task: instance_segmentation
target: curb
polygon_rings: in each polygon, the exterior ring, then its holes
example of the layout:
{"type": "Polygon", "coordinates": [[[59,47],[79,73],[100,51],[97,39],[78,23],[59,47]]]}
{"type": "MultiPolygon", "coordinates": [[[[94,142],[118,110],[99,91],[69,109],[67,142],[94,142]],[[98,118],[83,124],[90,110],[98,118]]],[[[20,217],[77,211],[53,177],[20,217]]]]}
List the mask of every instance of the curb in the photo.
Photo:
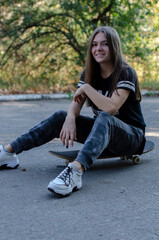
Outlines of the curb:
{"type": "MultiPolygon", "coordinates": [[[[0,95],[0,102],[5,101],[21,101],[38,100],[52,100],[67,99],[71,99],[73,95],[74,94],[66,93],[56,93],[52,94],[22,94],[6,95],[0,95]]],[[[159,96],[159,91],[155,91],[141,90],[142,97],[143,96],[159,96]]]]}
{"type": "Polygon", "coordinates": [[[143,90],[141,90],[142,97],[143,96],[159,96],[159,91],[143,90]]]}
{"type": "Polygon", "coordinates": [[[64,94],[60,93],[56,93],[54,94],[22,94],[6,95],[0,95],[0,102],[5,101],[19,101],[40,100],[48,100],[55,99],[53,100],[62,99],[70,99],[72,96],[72,94],[64,94]]]}

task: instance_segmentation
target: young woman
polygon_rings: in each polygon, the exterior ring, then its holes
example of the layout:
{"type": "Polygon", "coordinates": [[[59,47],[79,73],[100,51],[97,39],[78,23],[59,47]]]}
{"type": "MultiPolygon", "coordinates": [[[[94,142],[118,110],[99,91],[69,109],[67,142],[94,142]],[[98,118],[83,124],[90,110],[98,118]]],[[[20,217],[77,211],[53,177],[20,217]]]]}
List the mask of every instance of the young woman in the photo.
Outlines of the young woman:
{"type": "Polygon", "coordinates": [[[87,55],[86,67],[83,72],[79,81],[78,88],[70,105],[67,113],[63,111],[57,111],[49,118],[45,120],[6,146],[0,146],[0,166],[4,166],[12,168],[17,167],[19,163],[17,155],[19,153],[44,144],[56,137],[60,137],[63,144],[67,147],[76,141],[84,144],[75,160],[71,163],[53,180],[48,184],[48,190],[64,196],[69,194],[75,189],[80,189],[82,186],[82,175],[104,150],[111,154],[124,155],[137,153],[142,153],[145,142],[145,124],[141,110],[140,104],[141,98],[137,76],[135,71],[125,60],[122,54],[120,40],[118,33],[112,28],[103,26],[96,29],[91,36],[89,43],[87,55]],[[92,107],[95,116],[92,118],[80,115],[81,109],[85,101],[92,107]]]}

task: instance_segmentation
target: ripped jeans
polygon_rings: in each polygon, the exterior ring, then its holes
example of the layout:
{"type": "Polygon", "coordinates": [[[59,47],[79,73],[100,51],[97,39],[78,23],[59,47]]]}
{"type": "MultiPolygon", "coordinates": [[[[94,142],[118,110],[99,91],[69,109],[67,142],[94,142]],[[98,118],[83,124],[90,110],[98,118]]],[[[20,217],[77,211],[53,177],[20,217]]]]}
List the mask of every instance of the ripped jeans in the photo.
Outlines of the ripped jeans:
{"type": "MultiPolygon", "coordinates": [[[[130,155],[138,152],[142,152],[145,142],[145,137],[143,131],[139,128],[129,125],[123,122],[122,121],[106,112],[101,112],[97,118],[93,118],[80,115],[76,118],[76,141],[83,144],[83,145],[76,159],[77,161],[81,163],[86,171],[89,167],[97,158],[104,150],[110,156],[115,154],[116,156],[123,155],[130,155]]],[[[51,116],[39,124],[32,128],[26,133],[22,135],[12,142],[11,141],[11,145],[15,153],[18,154],[22,152],[42,145],[50,141],[55,138],[58,138],[67,114],[65,111],[61,111],[56,112],[51,116]]]]}

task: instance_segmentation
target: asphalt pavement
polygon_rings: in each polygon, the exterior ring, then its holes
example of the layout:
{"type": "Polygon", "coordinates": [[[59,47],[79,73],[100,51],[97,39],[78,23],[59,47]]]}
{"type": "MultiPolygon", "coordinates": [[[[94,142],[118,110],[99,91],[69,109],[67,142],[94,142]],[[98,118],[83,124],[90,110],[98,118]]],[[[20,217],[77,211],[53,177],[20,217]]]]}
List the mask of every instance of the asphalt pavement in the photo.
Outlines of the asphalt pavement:
{"type": "MultiPolygon", "coordinates": [[[[143,97],[142,106],[144,116],[147,124],[146,133],[147,139],[154,141],[156,145],[154,150],[142,156],[140,165],[134,165],[130,162],[117,159],[103,160],[97,160],[95,164],[91,166],[90,170],[83,175],[83,186],[81,190],[75,192],[68,197],[63,198],[59,198],[48,191],[47,188],[48,183],[58,175],[65,168],[65,160],[59,159],[49,154],[48,151],[52,149],[57,150],[65,150],[61,142],[56,139],[42,146],[20,154],[19,156],[20,164],[19,168],[12,170],[0,170],[0,177],[0,240],[82,240],[159,240],[159,234],[159,140],[159,97],[143,97]]],[[[57,110],[62,109],[67,110],[71,100],[66,99],[58,100],[54,99],[50,100],[14,101],[0,101],[0,144],[6,144],[38,123],[49,116],[57,110]]],[[[84,107],[82,114],[92,115],[90,108],[84,107]]],[[[73,149],[78,149],[82,146],[76,143],[73,149]]]]}

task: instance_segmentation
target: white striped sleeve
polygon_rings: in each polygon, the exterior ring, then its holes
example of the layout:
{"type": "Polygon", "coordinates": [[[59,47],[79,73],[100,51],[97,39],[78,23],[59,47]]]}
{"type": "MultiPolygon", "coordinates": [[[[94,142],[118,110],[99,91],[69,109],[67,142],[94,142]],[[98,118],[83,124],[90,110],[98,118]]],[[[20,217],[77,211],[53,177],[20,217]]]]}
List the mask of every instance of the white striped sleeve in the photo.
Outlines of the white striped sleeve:
{"type": "Polygon", "coordinates": [[[80,80],[78,83],[77,87],[79,88],[80,87],[84,84],[84,81],[80,80]]]}
{"type": "Polygon", "coordinates": [[[119,81],[117,85],[117,89],[121,88],[129,90],[135,92],[135,84],[132,82],[128,81],[124,80],[126,81],[119,81]]]}
{"type": "Polygon", "coordinates": [[[78,88],[82,86],[84,84],[85,70],[84,70],[81,75],[80,79],[77,86],[78,88]]]}

